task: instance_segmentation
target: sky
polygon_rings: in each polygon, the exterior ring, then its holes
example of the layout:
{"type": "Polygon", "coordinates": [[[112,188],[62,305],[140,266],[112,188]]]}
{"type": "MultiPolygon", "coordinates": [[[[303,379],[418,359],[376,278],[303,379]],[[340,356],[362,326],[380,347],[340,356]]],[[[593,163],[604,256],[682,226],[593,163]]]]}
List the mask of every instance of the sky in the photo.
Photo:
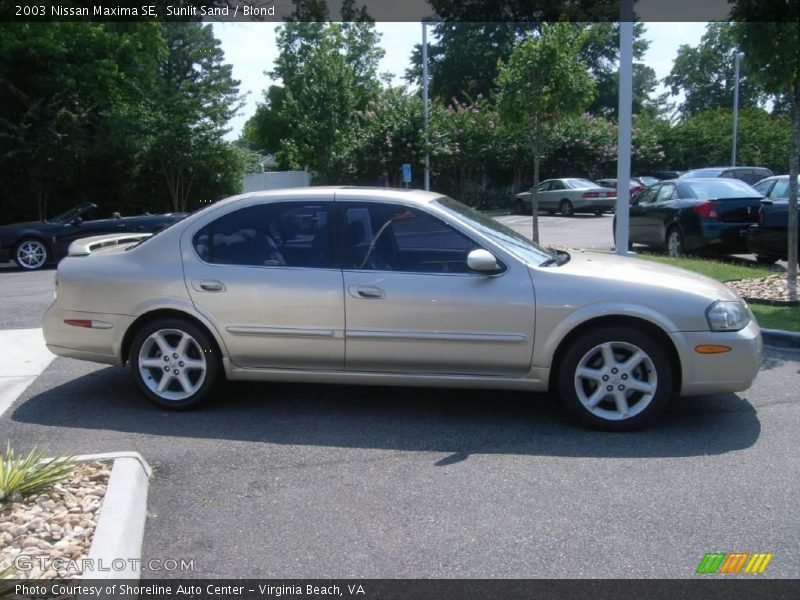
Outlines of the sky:
{"type": "MultiPolygon", "coordinates": [[[[215,35],[221,42],[225,55],[225,61],[233,65],[233,77],[241,81],[240,92],[246,94],[244,107],[230,123],[231,130],[225,138],[232,140],[237,139],[246,120],[255,113],[256,106],[262,99],[262,93],[273,82],[266,72],[271,70],[277,54],[275,24],[264,23],[219,22],[213,24],[215,35]]],[[[654,69],[659,80],[668,75],[679,46],[683,44],[698,45],[707,23],[681,22],[646,23],[646,37],[651,43],[643,62],[654,69]]],[[[396,84],[404,84],[403,75],[410,62],[411,53],[415,44],[421,43],[421,24],[414,22],[376,23],[376,28],[382,35],[381,44],[386,54],[380,63],[379,72],[392,72],[396,84]]],[[[661,93],[666,90],[661,86],[656,93],[661,93]]]]}

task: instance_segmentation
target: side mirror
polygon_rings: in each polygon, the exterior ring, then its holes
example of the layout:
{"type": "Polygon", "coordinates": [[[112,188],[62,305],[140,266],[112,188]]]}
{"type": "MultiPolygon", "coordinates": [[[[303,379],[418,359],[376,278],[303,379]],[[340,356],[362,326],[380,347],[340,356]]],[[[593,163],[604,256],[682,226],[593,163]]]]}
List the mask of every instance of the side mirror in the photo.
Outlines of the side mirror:
{"type": "Polygon", "coordinates": [[[499,271],[500,268],[496,258],[493,254],[483,249],[477,249],[470,252],[467,257],[467,266],[470,270],[478,272],[491,273],[499,271]]]}
{"type": "Polygon", "coordinates": [[[78,226],[82,224],[83,220],[80,216],[76,216],[71,223],[71,225],[78,226]]]}

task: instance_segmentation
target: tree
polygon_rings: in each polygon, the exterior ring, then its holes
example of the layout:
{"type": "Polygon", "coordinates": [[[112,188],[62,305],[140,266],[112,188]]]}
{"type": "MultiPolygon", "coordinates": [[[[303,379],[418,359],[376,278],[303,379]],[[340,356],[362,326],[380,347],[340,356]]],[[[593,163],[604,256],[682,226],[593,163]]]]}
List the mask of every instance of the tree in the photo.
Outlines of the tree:
{"type": "Polygon", "coordinates": [[[233,152],[222,140],[227,123],[241,105],[237,81],[232,78],[232,66],[223,63],[224,55],[219,42],[214,36],[211,25],[191,22],[170,22],[162,24],[168,52],[158,67],[159,80],[151,96],[151,112],[148,125],[152,134],[148,148],[149,165],[162,173],[174,211],[185,211],[198,179],[204,178],[212,167],[207,161],[216,166],[233,163],[220,155],[233,152]]]}
{"type": "Polygon", "coordinates": [[[740,21],[735,26],[735,35],[742,50],[748,55],[748,60],[759,67],[752,73],[752,77],[762,84],[768,92],[781,96],[788,105],[792,124],[791,149],[789,156],[788,239],[787,276],[791,289],[797,295],[798,247],[798,173],[800,166],[800,54],[800,7],[797,2],[787,3],[780,0],[738,0],[733,3],[731,15],[740,21]]]}
{"type": "Polygon", "coordinates": [[[243,128],[242,137],[243,142],[253,149],[262,153],[276,155],[280,149],[282,140],[288,137],[289,131],[289,124],[283,114],[283,103],[285,99],[285,88],[277,85],[271,85],[263,94],[264,102],[258,104],[254,115],[248,119],[243,128]]]}
{"type": "MultiPolygon", "coordinates": [[[[354,174],[350,149],[358,111],[363,111],[381,89],[377,76],[377,65],[384,52],[378,47],[379,35],[363,11],[350,15],[363,20],[346,23],[290,22],[283,25],[278,34],[279,55],[271,75],[282,80],[284,96],[275,114],[287,127],[277,155],[279,162],[293,168],[313,170],[319,178],[329,181],[340,181],[354,174]]],[[[348,10],[356,11],[351,5],[348,10]]]]}
{"type": "Polygon", "coordinates": [[[498,81],[500,91],[498,105],[501,117],[508,122],[521,128],[528,139],[533,155],[534,169],[532,192],[533,240],[538,242],[538,193],[540,162],[553,127],[559,120],[567,116],[581,113],[591,100],[595,85],[584,64],[579,58],[578,53],[583,43],[583,36],[567,23],[544,26],[540,37],[527,39],[515,47],[507,63],[501,66],[498,81]]]}
{"type": "MultiPolygon", "coordinates": [[[[708,24],[699,44],[695,47],[684,45],[680,46],[670,74],[664,79],[664,83],[670,87],[673,97],[683,93],[685,97],[679,108],[683,117],[688,117],[705,110],[723,107],[728,108],[733,105],[735,78],[735,55],[738,50],[734,29],[735,25],[727,22],[715,22],[708,24]]],[[[757,77],[751,77],[758,69],[758,63],[749,56],[740,65],[739,105],[743,108],[759,106],[766,98],[757,77]]]]}

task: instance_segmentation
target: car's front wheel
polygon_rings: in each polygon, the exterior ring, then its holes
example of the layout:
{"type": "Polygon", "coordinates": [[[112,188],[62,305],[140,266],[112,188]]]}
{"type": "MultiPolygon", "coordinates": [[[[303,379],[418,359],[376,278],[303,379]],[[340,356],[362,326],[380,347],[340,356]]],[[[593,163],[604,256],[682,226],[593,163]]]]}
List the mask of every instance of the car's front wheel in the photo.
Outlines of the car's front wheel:
{"type": "Polygon", "coordinates": [[[47,247],[42,241],[35,239],[24,239],[15,247],[14,254],[14,260],[20,268],[28,270],[36,270],[40,269],[46,265],[49,259],[49,252],[47,247]]]}
{"type": "Polygon", "coordinates": [[[151,401],[164,408],[179,410],[194,407],[209,398],[220,378],[221,369],[214,342],[205,330],[186,320],[174,318],[156,320],[145,325],[134,336],[130,350],[129,359],[132,375],[138,386],[151,401]]]}
{"type": "Polygon", "coordinates": [[[514,209],[515,214],[520,215],[524,214],[525,210],[524,208],[524,204],[521,200],[517,200],[515,204],[514,209]]]}
{"type": "Polygon", "coordinates": [[[660,414],[672,393],[672,374],[667,353],[661,342],[649,333],[628,327],[604,327],[582,334],[567,350],[559,366],[558,386],[562,401],[566,408],[582,422],[597,428],[613,431],[627,431],[637,428],[660,414]]]}
{"type": "Polygon", "coordinates": [[[574,215],[574,208],[571,202],[567,199],[563,199],[560,204],[560,213],[566,217],[570,217],[574,215]]]}

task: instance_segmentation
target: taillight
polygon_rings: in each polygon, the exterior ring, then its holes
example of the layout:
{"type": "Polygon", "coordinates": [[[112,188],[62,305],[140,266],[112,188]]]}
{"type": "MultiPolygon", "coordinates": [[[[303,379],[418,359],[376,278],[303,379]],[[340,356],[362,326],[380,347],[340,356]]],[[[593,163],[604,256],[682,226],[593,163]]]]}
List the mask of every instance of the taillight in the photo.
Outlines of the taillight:
{"type": "Polygon", "coordinates": [[[711,219],[719,219],[720,217],[715,208],[713,202],[709,201],[699,204],[693,207],[693,211],[702,218],[711,219]]]}
{"type": "Polygon", "coordinates": [[[599,192],[584,192],[581,197],[585,199],[593,198],[597,198],[601,195],[600,194],[599,192]]]}
{"type": "Polygon", "coordinates": [[[92,321],[84,319],[67,319],[63,321],[65,324],[77,327],[88,328],[92,328],[92,321]]]}

